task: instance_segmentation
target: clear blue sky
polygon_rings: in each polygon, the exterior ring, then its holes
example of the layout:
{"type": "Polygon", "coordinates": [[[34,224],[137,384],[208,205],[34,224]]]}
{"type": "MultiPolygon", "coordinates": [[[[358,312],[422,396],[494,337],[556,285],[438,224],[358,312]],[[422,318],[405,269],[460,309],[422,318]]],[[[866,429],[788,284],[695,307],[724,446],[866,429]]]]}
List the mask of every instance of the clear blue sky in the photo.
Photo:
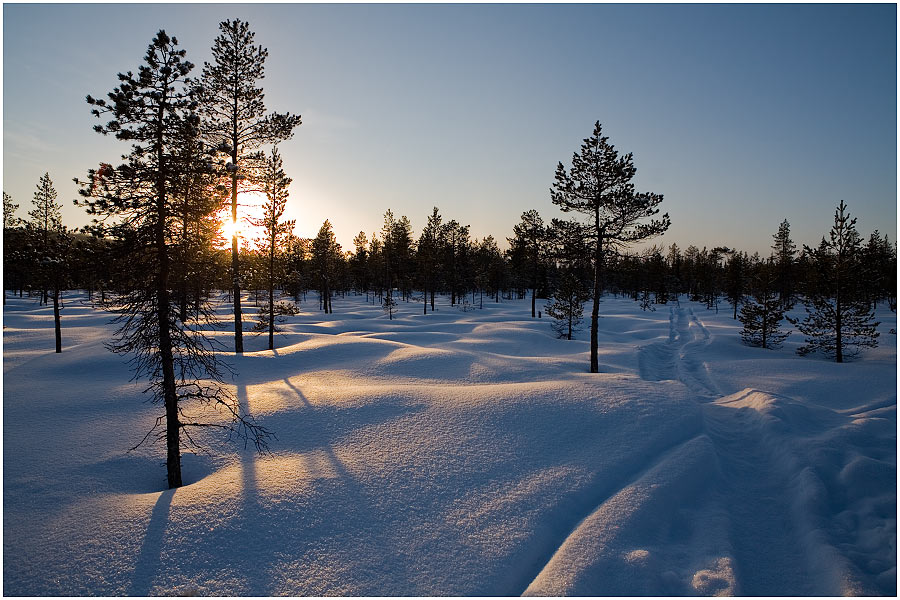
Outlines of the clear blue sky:
{"type": "Polygon", "coordinates": [[[161,28],[178,38],[199,73],[222,19],[246,19],[270,53],[264,85],[268,109],[302,114],[304,123],[281,149],[292,185],[290,207],[299,235],[312,236],[328,217],[346,250],[360,229],[369,234],[380,228],[385,209],[410,217],[417,235],[434,205],[445,217],[471,225],[472,235],[506,238],[524,210],[536,209],[547,219],[560,215],[548,198],[556,163],[567,163],[598,119],[620,152],[634,152],[638,190],[662,193],[673,224],[661,243],[729,246],[766,253],[781,220],[789,219],[795,242],[815,244],[829,229],[835,205],[844,198],[864,236],[876,228],[897,240],[897,5],[305,5],[301,4],[3,5],[3,187],[26,214],[41,173],[50,171],[69,226],[85,225],[88,216],[70,203],[78,194],[72,180],[103,161],[112,162],[128,149],[120,142],[95,134],[85,95],[103,96],[117,84],[116,72],[136,69],[154,33],[161,28]]]}

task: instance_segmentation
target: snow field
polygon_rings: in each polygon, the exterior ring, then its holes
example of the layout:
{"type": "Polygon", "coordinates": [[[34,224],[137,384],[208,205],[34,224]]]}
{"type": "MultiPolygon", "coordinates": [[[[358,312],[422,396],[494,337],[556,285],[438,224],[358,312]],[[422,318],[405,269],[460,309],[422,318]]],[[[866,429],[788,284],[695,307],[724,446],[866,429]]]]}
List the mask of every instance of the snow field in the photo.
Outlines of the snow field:
{"type": "MultiPolygon", "coordinates": [[[[896,338],[883,332],[880,347],[847,366],[792,355],[795,334],[780,352],[743,347],[729,311],[715,312],[687,302],[645,313],[633,302],[608,298],[601,305],[600,374],[588,374],[587,331],[571,342],[554,339],[547,319],[530,319],[530,298],[463,312],[442,302],[437,312],[422,316],[421,304],[400,302],[394,321],[358,296],[335,300],[335,315],[311,311],[312,301],[283,325],[274,352],[266,350],[266,337],[245,334],[245,356],[225,355],[237,371],[232,390],[278,437],[265,457],[217,438],[206,439],[212,454],[184,454],[185,487],[166,491],[163,447],[148,446],[126,453],[146,432],[161,409],[142,401],[143,382],[132,382],[125,360],[102,348],[113,330],[104,314],[81,305],[73,293],[63,313],[63,354],[53,354],[52,309],[10,297],[4,311],[4,592],[9,595],[98,595],[195,593],[205,595],[705,595],[896,594],[896,338]]],[[[226,305],[223,327],[210,333],[229,345],[226,305]]],[[[887,311],[881,331],[896,326],[896,317],[887,311]]]]}

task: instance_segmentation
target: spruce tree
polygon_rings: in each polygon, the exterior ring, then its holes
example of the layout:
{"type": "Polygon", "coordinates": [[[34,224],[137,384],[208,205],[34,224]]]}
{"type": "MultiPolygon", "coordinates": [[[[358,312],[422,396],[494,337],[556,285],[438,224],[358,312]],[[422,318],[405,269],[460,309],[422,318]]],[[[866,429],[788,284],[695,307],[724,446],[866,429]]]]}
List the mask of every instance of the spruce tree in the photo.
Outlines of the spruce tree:
{"type": "Polygon", "coordinates": [[[572,166],[567,172],[562,163],[558,163],[550,200],[564,212],[575,211],[587,216],[586,233],[593,246],[594,274],[591,331],[590,373],[599,372],[598,345],[599,304],[603,286],[603,265],[607,255],[615,249],[665,232],[671,223],[667,213],[659,219],[644,220],[659,214],[658,207],[664,196],[653,193],[636,193],[631,181],[636,172],[631,153],[621,156],[602,134],[602,128],[598,120],[591,136],[584,139],[580,152],[573,153],[572,166]]]}
{"type": "Polygon", "coordinates": [[[131,72],[118,74],[119,85],[103,99],[87,98],[94,116],[109,115],[108,123],[95,126],[97,133],[112,134],[132,147],[124,165],[91,169],[79,192],[85,199],[79,203],[95,216],[95,230],[112,236],[128,261],[128,281],[123,293],[111,298],[108,307],[118,314],[115,321],[120,326],[108,348],[117,353],[128,354],[137,379],[147,377],[153,402],[162,402],[165,411],[140,443],[153,437],[166,440],[168,486],[172,488],[181,486],[181,433],[192,444],[190,431],[218,427],[253,441],[261,451],[270,432],[255,422],[221,384],[227,366],[220,363],[200,329],[190,329],[177,321],[171,294],[172,247],[177,209],[172,195],[185,174],[185,164],[177,158],[184,128],[199,126],[193,89],[186,77],[193,67],[174,38],[160,30],[151,42],[136,75],[131,72]],[[201,423],[189,414],[191,400],[216,406],[226,412],[226,422],[201,423]]]}
{"type": "Polygon", "coordinates": [[[839,363],[858,354],[863,348],[876,347],[879,334],[876,330],[878,322],[874,321],[874,314],[859,292],[859,281],[861,240],[855,228],[856,218],[851,219],[842,199],[835,212],[834,223],[828,239],[824,238],[817,249],[803,248],[811,258],[815,269],[816,283],[809,289],[805,302],[807,316],[803,321],[791,320],[806,337],[806,343],[796,350],[801,356],[818,351],[839,363]]]}
{"type": "MultiPolygon", "coordinates": [[[[238,20],[225,20],[219,24],[220,34],[215,40],[212,48],[213,62],[204,64],[202,80],[204,127],[205,134],[210,141],[217,143],[220,150],[230,156],[226,165],[232,222],[238,223],[237,205],[240,181],[245,185],[257,177],[263,158],[257,149],[269,144],[276,144],[291,137],[294,129],[302,123],[299,115],[266,113],[263,90],[256,83],[264,77],[264,64],[269,52],[261,46],[254,46],[254,32],[250,31],[248,23],[238,20]]],[[[232,239],[232,287],[234,310],[235,352],[243,353],[241,303],[240,294],[241,284],[238,235],[236,226],[232,239]]]]}

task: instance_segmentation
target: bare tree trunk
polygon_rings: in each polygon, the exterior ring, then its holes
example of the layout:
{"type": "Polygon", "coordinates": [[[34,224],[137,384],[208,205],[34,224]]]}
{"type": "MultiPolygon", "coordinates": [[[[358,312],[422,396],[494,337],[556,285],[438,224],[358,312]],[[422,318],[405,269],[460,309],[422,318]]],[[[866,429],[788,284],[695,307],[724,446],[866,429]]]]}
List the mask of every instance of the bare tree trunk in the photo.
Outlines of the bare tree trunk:
{"type": "MultiPolygon", "coordinates": [[[[234,230],[232,241],[232,272],[235,339],[235,353],[243,353],[242,324],[240,288],[239,257],[237,226],[237,186],[238,176],[237,169],[238,147],[237,124],[235,115],[234,130],[232,142],[232,165],[233,163],[231,196],[232,204],[232,215],[234,230]]],[[[237,97],[234,104],[237,105],[237,97]]]]}
{"type": "Polygon", "coordinates": [[[55,351],[57,353],[61,353],[62,349],[61,340],[61,325],[60,318],[59,295],[60,292],[58,282],[55,286],[53,298],[55,332],[55,344],[56,342],[55,351]]]}
{"type": "Polygon", "coordinates": [[[598,335],[599,313],[600,294],[602,287],[601,283],[602,269],[602,243],[603,233],[600,229],[599,224],[599,208],[595,214],[595,224],[597,235],[595,254],[594,284],[590,336],[590,373],[599,373],[598,348],[598,335]]]}
{"type": "Polygon", "coordinates": [[[269,258],[269,290],[268,288],[269,296],[269,349],[274,350],[274,331],[275,327],[274,320],[274,258],[275,244],[274,233],[273,235],[269,258]]]}
{"type": "MultiPolygon", "coordinates": [[[[175,376],[173,347],[170,328],[169,263],[168,249],[166,243],[166,189],[163,132],[161,126],[157,132],[157,158],[158,172],[156,185],[157,199],[156,246],[158,261],[157,287],[156,294],[160,361],[163,375],[163,394],[166,417],[167,476],[169,489],[183,486],[180,459],[180,424],[178,412],[178,397],[175,376]]],[[[159,123],[163,123],[165,100],[160,105],[159,123]]]]}

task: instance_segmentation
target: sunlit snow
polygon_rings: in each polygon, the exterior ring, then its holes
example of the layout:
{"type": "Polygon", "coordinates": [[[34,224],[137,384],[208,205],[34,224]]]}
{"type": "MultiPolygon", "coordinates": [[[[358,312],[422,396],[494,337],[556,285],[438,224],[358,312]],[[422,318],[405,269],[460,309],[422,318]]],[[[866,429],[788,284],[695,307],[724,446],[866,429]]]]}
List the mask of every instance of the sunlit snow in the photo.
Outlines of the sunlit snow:
{"type": "MultiPolygon", "coordinates": [[[[548,319],[530,319],[530,300],[483,303],[485,308],[461,311],[440,298],[437,312],[422,316],[420,303],[400,303],[394,321],[362,297],[335,298],[333,315],[318,313],[313,296],[283,325],[272,353],[264,336],[245,335],[245,356],[225,355],[238,373],[231,383],[237,398],[279,436],[266,456],[240,444],[209,437],[210,454],[184,454],[185,487],[165,491],[164,448],[150,445],[127,453],[147,432],[161,408],[147,403],[123,359],[103,348],[113,331],[108,314],[91,308],[74,292],[64,301],[62,354],[53,353],[52,309],[12,296],[4,307],[3,593],[7,595],[553,595],[896,595],[896,354],[896,314],[879,307],[880,347],[845,365],[793,354],[802,340],[795,332],[778,352],[743,346],[730,310],[712,311],[685,301],[645,313],[632,301],[605,297],[600,322],[600,374],[589,374],[587,331],[571,342],[554,338],[548,319]]],[[[228,305],[222,305],[223,327],[212,334],[228,342],[228,305]]]]}

